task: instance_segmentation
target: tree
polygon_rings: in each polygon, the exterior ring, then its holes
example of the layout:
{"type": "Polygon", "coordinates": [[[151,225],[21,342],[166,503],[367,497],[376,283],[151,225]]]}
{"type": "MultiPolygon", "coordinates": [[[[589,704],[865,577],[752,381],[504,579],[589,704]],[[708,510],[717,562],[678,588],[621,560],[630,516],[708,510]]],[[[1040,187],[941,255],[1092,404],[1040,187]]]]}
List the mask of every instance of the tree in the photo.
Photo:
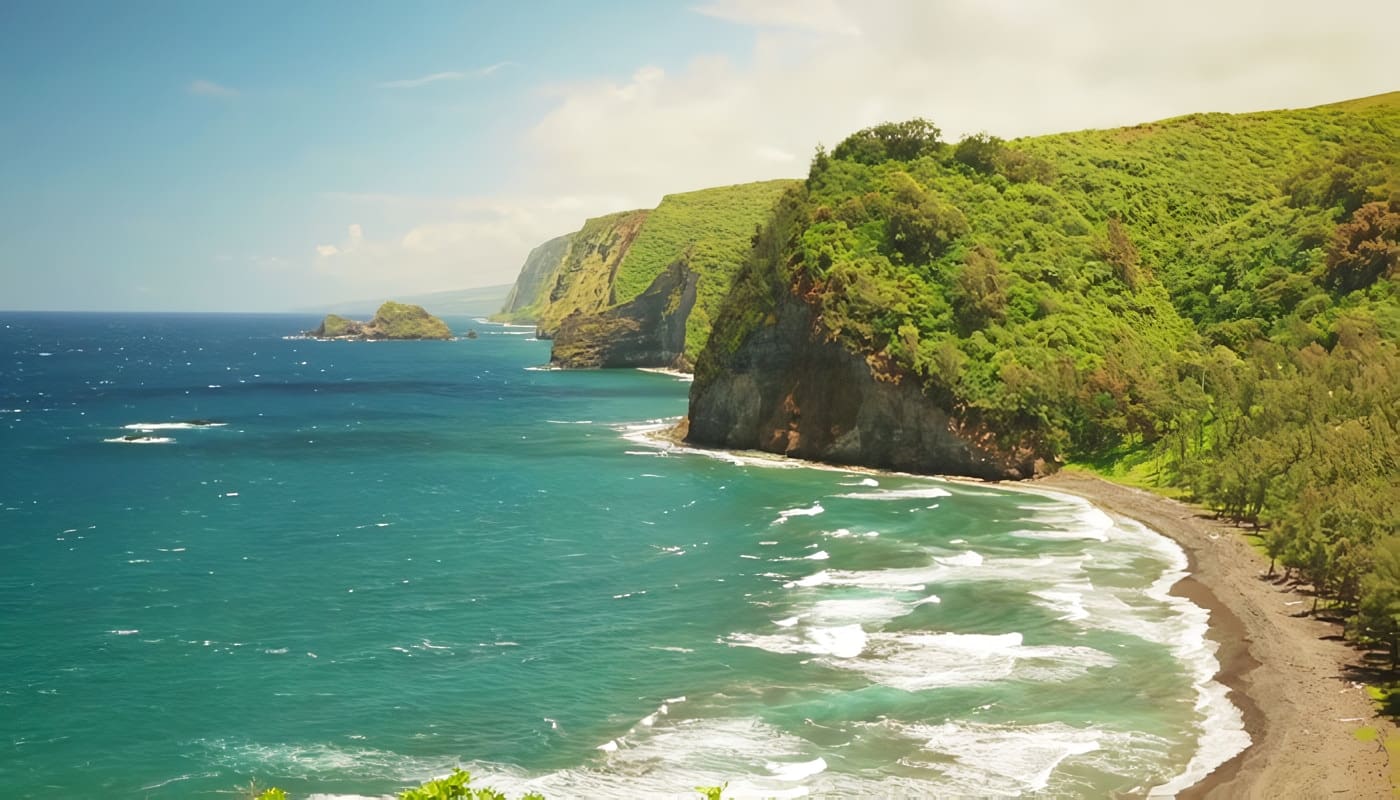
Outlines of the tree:
{"type": "Polygon", "coordinates": [[[956,238],[967,233],[969,228],[966,218],[957,207],[928,192],[905,173],[896,173],[890,177],[894,196],[887,212],[886,238],[889,249],[900,255],[906,264],[926,264],[943,254],[956,238]]]}
{"type": "Polygon", "coordinates": [[[843,140],[831,153],[832,158],[870,165],[878,164],[888,160],[911,161],[923,156],[935,154],[944,145],[939,138],[942,131],[931,122],[921,117],[898,123],[886,123],[863,129],[843,140]]]}
{"type": "Polygon", "coordinates": [[[955,148],[953,155],[956,160],[976,171],[985,174],[993,174],[999,170],[1005,148],[1003,140],[983,132],[965,137],[955,148]]]}
{"type": "Polygon", "coordinates": [[[1328,287],[1343,293],[1367,287],[1380,277],[1393,278],[1400,270],[1400,208],[1379,201],[1361,206],[1349,221],[1338,226],[1328,247],[1324,280],[1328,287]]]}
{"type": "Polygon", "coordinates": [[[1006,280],[1001,273],[995,251],[983,246],[978,246],[969,251],[964,259],[964,266],[955,274],[951,291],[951,297],[959,323],[967,330],[976,329],[1004,318],[1007,303],[1006,280]]]}

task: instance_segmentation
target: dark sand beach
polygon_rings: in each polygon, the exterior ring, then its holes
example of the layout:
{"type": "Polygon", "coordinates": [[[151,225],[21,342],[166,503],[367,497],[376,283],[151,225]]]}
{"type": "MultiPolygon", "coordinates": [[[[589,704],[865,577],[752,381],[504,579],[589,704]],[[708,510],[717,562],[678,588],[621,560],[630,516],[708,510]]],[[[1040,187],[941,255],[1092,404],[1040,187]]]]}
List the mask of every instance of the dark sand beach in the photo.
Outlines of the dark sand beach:
{"type": "Polygon", "coordinates": [[[1361,655],[1342,640],[1340,626],[1305,615],[1313,599],[1268,576],[1268,563],[1235,528],[1190,505],[1077,472],[1062,472],[1035,484],[1086,498],[1109,513],[1135,519],[1182,545],[1190,561],[1190,576],[1179,582],[1173,591],[1210,610],[1211,635],[1219,644],[1220,678],[1242,710],[1253,745],[1179,796],[1193,798],[1376,798],[1392,796],[1388,758],[1383,743],[1394,727],[1378,715],[1354,669],[1361,655]],[[1363,726],[1379,728],[1379,735],[1370,741],[1360,741],[1354,733],[1363,726]]]}

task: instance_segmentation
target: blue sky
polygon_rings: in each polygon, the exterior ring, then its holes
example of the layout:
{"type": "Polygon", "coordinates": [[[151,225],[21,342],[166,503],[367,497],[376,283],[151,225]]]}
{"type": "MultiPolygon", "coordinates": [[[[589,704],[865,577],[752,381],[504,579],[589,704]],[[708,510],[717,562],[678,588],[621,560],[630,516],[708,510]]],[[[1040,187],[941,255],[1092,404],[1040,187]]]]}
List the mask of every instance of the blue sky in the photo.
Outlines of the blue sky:
{"type": "Polygon", "coordinates": [[[294,2],[36,2],[0,3],[0,309],[263,310],[509,282],[531,244],[577,227],[587,216],[656,203],[664,192],[803,173],[812,147],[882,119],[926,115],[954,134],[986,129],[1005,136],[1133,122],[1197,110],[1242,110],[1316,103],[1396,89],[1386,33],[1400,27],[1400,12],[1376,2],[1369,25],[1354,31],[1309,3],[1275,3],[1232,11],[1193,1],[1146,17],[1115,3],[924,2],[821,0],[661,2],[294,2]]]}

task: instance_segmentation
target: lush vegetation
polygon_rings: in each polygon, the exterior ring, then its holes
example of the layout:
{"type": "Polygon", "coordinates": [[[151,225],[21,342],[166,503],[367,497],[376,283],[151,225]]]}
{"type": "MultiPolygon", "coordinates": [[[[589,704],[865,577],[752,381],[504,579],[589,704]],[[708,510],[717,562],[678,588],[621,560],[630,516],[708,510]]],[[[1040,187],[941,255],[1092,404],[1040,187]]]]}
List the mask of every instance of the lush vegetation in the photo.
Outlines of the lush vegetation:
{"type": "Polygon", "coordinates": [[[452,337],[450,329],[442,320],[430,314],[421,306],[388,301],[380,306],[369,325],[375,335],[391,339],[444,339],[452,337]]]}
{"type": "Polygon", "coordinates": [[[572,236],[562,258],[548,278],[540,282],[537,298],[529,307],[540,329],[550,336],[556,331],[564,317],[576,312],[591,314],[601,311],[613,304],[613,278],[621,261],[651,213],[646,209],[611,214],[587,220],[582,228],[572,236]]]}
{"type": "Polygon", "coordinates": [[[779,180],[721,187],[665,196],[656,209],[618,213],[589,220],[572,238],[552,240],[530,254],[507,306],[496,318],[507,321],[535,320],[548,335],[556,332],[562,319],[573,313],[594,314],[640,296],[671,264],[680,261],[699,276],[696,305],[687,320],[686,353],[693,361],[708,339],[712,320],[746,255],[753,228],[767,218],[779,196],[798,182],[779,180]]]}
{"type": "Polygon", "coordinates": [[[919,381],[931,398],[998,437],[1064,459],[1150,467],[1152,482],[1181,488],[1226,517],[1257,526],[1279,566],[1352,615],[1351,634],[1400,652],[1400,359],[1400,97],[1399,93],[1311,109],[1239,115],[1201,114],[1116,130],[1086,131],[1006,142],[985,133],[949,144],[928,120],[875,126],[815,155],[806,185],[790,192],[761,230],[697,370],[699,380],[758,326],[773,323],[776,298],[793,294],[813,307],[825,335],[865,355],[879,378],[919,381]]]}
{"type": "Polygon", "coordinates": [[[694,360],[708,339],[713,318],[729,289],[749,247],[749,238],[755,226],[768,217],[779,196],[797,183],[788,179],[728,186],[666,196],[652,212],[618,267],[612,299],[619,304],[638,297],[671,263],[682,261],[699,276],[696,304],[687,321],[686,354],[694,360]]]}

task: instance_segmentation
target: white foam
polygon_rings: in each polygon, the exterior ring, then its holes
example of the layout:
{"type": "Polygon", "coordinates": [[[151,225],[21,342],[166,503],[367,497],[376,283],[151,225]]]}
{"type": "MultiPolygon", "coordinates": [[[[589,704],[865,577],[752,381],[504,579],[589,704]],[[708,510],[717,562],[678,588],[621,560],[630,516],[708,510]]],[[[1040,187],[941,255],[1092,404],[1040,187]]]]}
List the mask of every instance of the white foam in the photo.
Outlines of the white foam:
{"type": "Polygon", "coordinates": [[[115,635],[122,636],[134,635],[140,633],[140,629],[117,629],[113,630],[109,630],[108,633],[115,635]]]}
{"type": "Polygon", "coordinates": [[[802,558],[805,560],[828,560],[830,557],[828,553],[824,550],[820,550],[802,558]]]}
{"type": "Polygon", "coordinates": [[[224,427],[228,423],[218,422],[204,422],[200,423],[188,422],[168,422],[144,423],[124,424],[123,429],[143,431],[162,430],[180,430],[210,427],[224,427]]]}
{"type": "Polygon", "coordinates": [[[908,691],[917,691],[937,687],[988,684],[1010,679],[1052,683],[1072,679],[1092,668],[1112,666],[1116,661],[1110,656],[1093,648],[1056,645],[1024,645],[1021,633],[989,634],[883,632],[868,634],[866,658],[825,662],[829,665],[858,671],[874,682],[908,691]]]}
{"type": "Polygon", "coordinates": [[[652,727],[639,727],[636,732],[608,741],[613,746],[582,766],[543,774],[533,774],[513,766],[481,763],[467,765],[475,785],[488,786],[511,797],[534,791],[549,797],[691,797],[693,792],[680,793],[691,786],[729,784],[724,793],[726,799],[805,797],[810,792],[806,784],[822,780],[825,762],[807,741],[758,720],[739,718],[669,719],[659,718],[652,727]]]}
{"type": "Polygon", "coordinates": [[[104,439],[104,442],[113,443],[136,444],[166,444],[175,442],[174,438],[167,437],[145,436],[135,436],[133,437],[117,437],[104,439]]]}
{"type": "Polygon", "coordinates": [[[982,566],[985,560],[982,555],[974,551],[969,550],[955,556],[939,557],[934,557],[936,562],[945,566],[954,567],[975,567],[982,566]]]}
{"type": "Polygon", "coordinates": [[[866,647],[867,635],[858,623],[834,627],[809,626],[796,633],[763,635],[742,633],[731,634],[725,641],[731,646],[752,647],[779,654],[804,654],[832,656],[838,659],[851,659],[860,655],[866,647]]]}
{"type": "Polygon", "coordinates": [[[1107,735],[1100,730],[1075,728],[1062,723],[1049,723],[1033,725],[993,725],[970,722],[949,722],[938,726],[915,725],[904,728],[906,735],[923,741],[923,749],[950,759],[928,765],[944,772],[947,781],[940,789],[956,794],[1019,796],[1024,793],[1045,791],[1050,785],[1053,774],[1066,760],[1100,750],[1107,735]]]}
{"type": "Polygon", "coordinates": [[[946,497],[951,496],[951,492],[939,487],[921,487],[919,488],[893,489],[883,489],[872,492],[854,492],[837,495],[838,498],[849,499],[887,501],[906,499],[924,499],[946,497]]]}
{"type": "Polygon", "coordinates": [[[825,512],[825,510],[819,501],[808,507],[792,508],[779,512],[778,518],[771,524],[781,524],[787,522],[791,517],[806,516],[815,516],[825,512]]]}
{"type": "Polygon", "coordinates": [[[795,763],[787,763],[767,762],[765,765],[773,777],[781,781],[794,782],[819,774],[827,769],[827,763],[823,758],[819,757],[811,761],[795,763]]]}

